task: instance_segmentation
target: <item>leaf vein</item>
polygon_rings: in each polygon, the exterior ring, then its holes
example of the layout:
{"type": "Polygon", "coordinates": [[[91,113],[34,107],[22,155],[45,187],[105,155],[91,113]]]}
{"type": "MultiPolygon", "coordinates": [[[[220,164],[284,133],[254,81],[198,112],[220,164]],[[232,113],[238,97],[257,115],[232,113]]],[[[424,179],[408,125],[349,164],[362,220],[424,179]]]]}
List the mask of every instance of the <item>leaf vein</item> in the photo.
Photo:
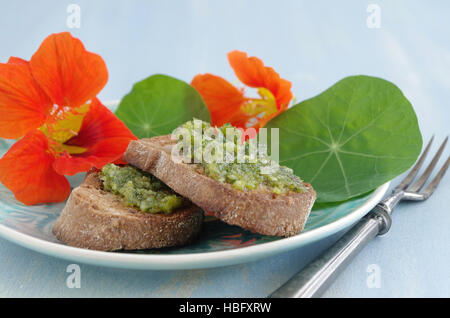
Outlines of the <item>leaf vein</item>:
{"type": "Polygon", "coordinates": [[[302,154],[298,156],[296,156],[289,158],[281,160],[280,163],[283,162],[294,160],[295,160],[306,157],[310,155],[321,153],[324,153],[332,151],[329,149],[324,149],[326,150],[315,151],[307,153],[302,154]]]}
{"type": "Polygon", "coordinates": [[[342,162],[339,156],[338,152],[335,152],[335,155],[341,170],[343,177],[344,181],[344,185],[348,195],[351,195],[347,178],[342,162]]]}
{"type": "Polygon", "coordinates": [[[288,132],[298,136],[309,138],[316,140],[324,144],[329,147],[331,147],[331,145],[325,141],[320,138],[319,138],[315,136],[309,135],[299,132],[289,129],[285,127],[282,128],[282,129],[287,131],[288,132]]]}
{"type": "Polygon", "coordinates": [[[318,170],[312,178],[310,179],[310,183],[312,183],[320,173],[323,169],[326,164],[332,155],[332,154],[331,150],[329,154],[327,157],[319,168],[318,170]]]}

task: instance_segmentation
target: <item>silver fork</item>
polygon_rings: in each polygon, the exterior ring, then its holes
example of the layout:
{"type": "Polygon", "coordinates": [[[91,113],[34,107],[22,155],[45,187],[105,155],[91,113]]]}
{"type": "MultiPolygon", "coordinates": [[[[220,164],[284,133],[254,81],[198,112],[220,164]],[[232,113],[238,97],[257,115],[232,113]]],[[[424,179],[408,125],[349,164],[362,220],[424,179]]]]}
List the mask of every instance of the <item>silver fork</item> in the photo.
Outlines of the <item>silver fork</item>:
{"type": "Polygon", "coordinates": [[[424,172],[414,184],[410,185],[418,173],[428,153],[434,138],[433,136],[419,159],[409,173],[393,191],[391,195],[380,202],[341,238],[320,256],[295,275],[283,285],[268,297],[273,298],[307,298],[320,296],[331,284],[338,275],[370,240],[378,235],[382,235],[388,232],[391,226],[391,217],[394,207],[403,200],[418,201],[423,201],[429,198],[437,187],[448,168],[450,163],[450,155],[432,181],[421,191],[436,165],[443,151],[448,140],[448,135],[424,172]]]}

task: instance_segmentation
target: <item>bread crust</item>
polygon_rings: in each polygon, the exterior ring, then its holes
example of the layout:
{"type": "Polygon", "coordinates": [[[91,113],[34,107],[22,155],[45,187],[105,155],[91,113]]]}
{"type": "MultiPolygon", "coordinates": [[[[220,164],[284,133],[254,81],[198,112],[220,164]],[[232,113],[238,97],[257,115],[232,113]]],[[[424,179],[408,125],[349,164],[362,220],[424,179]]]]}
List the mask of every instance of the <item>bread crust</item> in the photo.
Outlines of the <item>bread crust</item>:
{"type": "Polygon", "coordinates": [[[53,233],[59,240],[71,246],[104,251],[146,249],[183,245],[189,243],[200,231],[203,220],[203,210],[192,204],[182,208],[170,214],[160,214],[146,213],[124,205],[119,196],[102,190],[102,184],[97,173],[89,173],[82,184],[73,190],[64,209],[53,227],[53,233]]]}
{"type": "Polygon", "coordinates": [[[282,236],[287,237],[300,233],[303,229],[316,197],[316,193],[310,184],[306,184],[307,191],[303,193],[290,192],[286,194],[277,195],[265,190],[249,191],[234,190],[231,185],[210,178],[195,169],[195,165],[175,162],[171,157],[171,150],[176,141],[169,135],[131,141],[123,157],[128,163],[151,173],[161,180],[176,192],[187,198],[207,212],[211,212],[218,218],[227,223],[239,226],[245,229],[267,235],[282,236]]]}

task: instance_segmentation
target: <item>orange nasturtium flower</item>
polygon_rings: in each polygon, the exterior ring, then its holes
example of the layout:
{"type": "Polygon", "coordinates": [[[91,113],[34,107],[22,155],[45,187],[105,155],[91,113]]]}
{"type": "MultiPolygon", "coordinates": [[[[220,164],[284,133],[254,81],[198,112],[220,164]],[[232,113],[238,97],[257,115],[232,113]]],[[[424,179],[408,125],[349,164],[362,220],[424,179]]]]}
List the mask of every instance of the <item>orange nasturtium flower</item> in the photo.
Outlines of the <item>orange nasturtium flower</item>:
{"type": "Polygon", "coordinates": [[[210,74],[202,74],[195,76],[190,85],[194,86],[202,97],[211,114],[212,124],[218,126],[228,123],[236,127],[245,129],[251,127],[257,130],[262,127],[271,119],[287,109],[293,96],[291,92],[291,82],[281,78],[277,72],[271,67],[264,66],[263,62],[258,57],[248,57],[246,53],[236,50],[228,53],[228,60],[236,75],[241,82],[247,86],[252,88],[256,88],[259,98],[249,98],[244,95],[244,90],[236,87],[221,77],[210,74]]]}
{"type": "Polygon", "coordinates": [[[99,55],[86,51],[81,41],[66,32],[51,35],[45,39],[29,61],[14,57],[9,58],[8,63],[0,63],[0,138],[19,139],[0,160],[0,181],[13,192],[18,200],[28,205],[41,203],[58,202],[65,200],[71,191],[69,183],[64,175],[71,175],[88,170],[93,167],[100,168],[106,164],[120,159],[130,140],[136,138],[124,124],[95,97],[106,83],[108,78],[107,68],[103,60],[99,55]]]}

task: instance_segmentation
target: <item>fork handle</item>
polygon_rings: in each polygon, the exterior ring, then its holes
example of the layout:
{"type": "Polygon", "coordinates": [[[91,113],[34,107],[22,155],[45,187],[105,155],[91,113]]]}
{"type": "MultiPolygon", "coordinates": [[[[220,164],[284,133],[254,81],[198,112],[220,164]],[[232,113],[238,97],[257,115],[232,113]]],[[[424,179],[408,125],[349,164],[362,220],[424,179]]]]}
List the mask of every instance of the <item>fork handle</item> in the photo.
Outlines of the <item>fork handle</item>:
{"type": "Polygon", "coordinates": [[[304,298],[319,297],[331,284],[338,275],[362,249],[370,241],[377,235],[386,233],[389,229],[391,220],[390,215],[383,206],[379,204],[355,225],[342,237],[332,246],[321,255],[269,296],[271,298],[304,298]]]}

